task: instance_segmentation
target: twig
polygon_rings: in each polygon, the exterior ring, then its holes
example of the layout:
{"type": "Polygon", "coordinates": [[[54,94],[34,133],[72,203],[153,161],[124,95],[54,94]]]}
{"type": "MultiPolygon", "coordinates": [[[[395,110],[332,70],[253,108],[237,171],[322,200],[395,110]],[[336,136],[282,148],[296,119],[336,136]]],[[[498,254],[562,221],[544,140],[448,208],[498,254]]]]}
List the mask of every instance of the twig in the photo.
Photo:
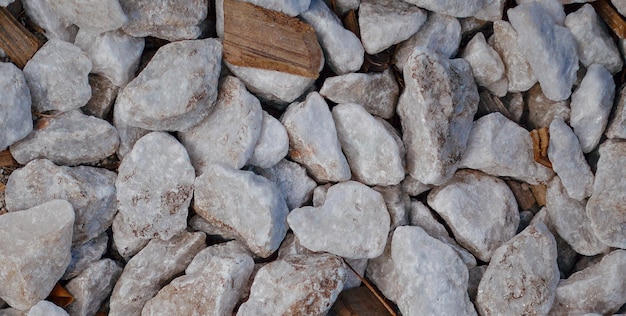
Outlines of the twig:
{"type": "Polygon", "coordinates": [[[342,258],[345,264],[363,283],[375,296],[382,304],[392,316],[397,316],[397,314],[385,300],[371,284],[369,281],[364,278],[347,263],[345,259],[342,258]]]}

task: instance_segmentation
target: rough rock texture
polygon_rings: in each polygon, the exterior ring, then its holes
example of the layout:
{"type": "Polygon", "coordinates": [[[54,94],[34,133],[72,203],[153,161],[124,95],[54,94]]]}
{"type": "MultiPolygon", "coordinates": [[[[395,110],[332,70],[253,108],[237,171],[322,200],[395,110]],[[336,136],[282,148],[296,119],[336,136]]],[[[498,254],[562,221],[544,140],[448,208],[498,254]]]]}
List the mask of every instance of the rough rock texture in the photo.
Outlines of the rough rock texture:
{"type": "Polygon", "coordinates": [[[59,14],[54,11],[52,7],[53,3],[47,0],[24,0],[22,3],[25,11],[30,18],[40,27],[45,30],[43,33],[49,40],[53,39],[57,39],[68,42],[71,42],[73,37],[76,33],[76,26],[67,26],[65,22],[61,18],[59,14]]]}
{"type": "Polygon", "coordinates": [[[237,234],[237,233],[222,226],[218,223],[214,224],[209,222],[200,215],[194,215],[189,221],[189,226],[192,230],[205,232],[207,235],[220,238],[223,240],[235,240],[240,237],[237,234]]]}
{"type": "Polygon", "coordinates": [[[289,141],[286,129],[284,127],[278,120],[263,110],[263,114],[260,133],[252,155],[248,161],[247,164],[262,168],[269,168],[275,165],[288,154],[289,146],[289,141]]]}
{"type": "Polygon", "coordinates": [[[249,171],[242,171],[219,165],[213,165],[195,180],[195,193],[193,207],[197,214],[201,216],[211,224],[234,233],[258,256],[267,257],[277,250],[287,231],[287,223],[286,219],[288,210],[285,200],[277,187],[270,181],[249,171]]]}
{"type": "Polygon", "coordinates": [[[514,236],[519,223],[519,219],[517,203],[513,194],[505,182],[499,179],[474,170],[459,170],[451,180],[444,185],[433,189],[428,195],[428,204],[447,222],[457,241],[482,261],[488,262],[496,249],[514,236]]]}
{"type": "Polygon", "coordinates": [[[313,191],[318,184],[306,174],[306,169],[299,164],[283,159],[271,168],[258,170],[258,173],[274,183],[285,199],[289,210],[300,207],[311,198],[313,191]]]}
{"type": "Polygon", "coordinates": [[[119,159],[122,160],[125,155],[131,150],[136,141],[145,135],[152,131],[141,128],[132,126],[127,122],[123,116],[122,112],[115,108],[113,115],[113,123],[118,133],[120,141],[119,146],[116,152],[119,159]]]}
{"type": "Polygon", "coordinates": [[[516,0],[518,5],[531,3],[535,2],[547,13],[549,18],[556,24],[560,26],[564,26],[564,22],[566,17],[563,5],[559,2],[563,0],[516,0]]]}
{"type": "Polygon", "coordinates": [[[431,189],[434,186],[430,185],[427,185],[422,183],[418,180],[407,174],[405,178],[402,182],[402,188],[405,192],[411,196],[416,196],[431,189]]]}
{"type": "Polygon", "coordinates": [[[221,69],[222,49],[221,43],[215,39],[174,42],[161,47],[140,74],[127,85],[120,93],[116,102],[115,109],[129,125],[151,130],[185,131],[202,121],[209,114],[215,103],[217,96],[218,77],[221,69]],[[181,78],[187,79],[181,83],[181,78]]]}
{"type": "Polygon", "coordinates": [[[249,300],[242,304],[238,311],[237,315],[322,315],[326,314],[343,288],[346,271],[341,258],[328,254],[321,254],[317,255],[296,255],[271,262],[260,269],[254,279],[251,290],[249,300]]]}
{"type": "Polygon", "coordinates": [[[119,173],[115,183],[117,191],[118,210],[122,213],[126,222],[138,237],[148,239],[156,237],[166,240],[185,230],[188,211],[193,192],[195,173],[185,149],[175,138],[168,134],[160,132],[153,132],[141,138],[135,145],[130,153],[124,157],[118,169],[119,173]]]}
{"type": "Polygon", "coordinates": [[[505,66],[506,76],[508,80],[508,92],[517,92],[526,91],[532,87],[537,81],[518,44],[518,34],[509,22],[500,20],[493,23],[494,37],[494,48],[500,55],[505,66]]]}
{"type": "Polygon", "coordinates": [[[390,235],[385,246],[384,252],[379,256],[375,258],[369,259],[365,275],[387,299],[397,302],[401,295],[404,288],[405,279],[401,278],[399,275],[400,271],[395,266],[391,256],[391,249],[392,237],[395,231],[390,233],[390,235]]]}
{"type": "Polygon", "coordinates": [[[95,74],[89,74],[89,81],[92,91],[92,96],[86,105],[81,108],[82,112],[87,115],[94,116],[101,119],[107,119],[110,114],[119,91],[119,87],[115,86],[111,81],[103,76],[95,74]]]}
{"type": "Polygon", "coordinates": [[[542,91],[541,87],[537,84],[530,89],[525,95],[525,106],[528,110],[528,115],[527,124],[529,129],[535,129],[545,127],[549,127],[554,119],[559,118],[567,123],[570,119],[570,99],[561,101],[553,101],[547,98],[542,91]]]}
{"type": "Polygon", "coordinates": [[[0,63],[0,150],[4,150],[8,146],[25,137],[31,132],[33,127],[30,110],[31,108],[31,95],[22,71],[17,68],[13,63],[0,63]]]}
{"type": "Polygon", "coordinates": [[[202,33],[199,24],[207,17],[208,9],[208,0],[173,1],[165,1],[147,2],[139,0],[119,0],[121,5],[128,18],[127,22],[122,28],[125,33],[137,37],[153,36],[171,41],[177,41],[196,38],[202,33]]]}
{"type": "Polygon", "coordinates": [[[328,190],[324,204],[319,207],[306,206],[291,211],[287,218],[290,227],[303,246],[313,251],[324,251],[344,257],[356,259],[377,257],[383,253],[390,225],[390,218],[381,194],[358,182],[352,181],[347,181],[331,186],[328,190]]]}
{"type": "Polygon", "coordinates": [[[136,236],[133,230],[125,221],[122,215],[119,211],[114,218],[112,225],[113,247],[123,258],[127,261],[147,245],[149,240],[140,238],[136,236]]]}
{"type": "Polygon", "coordinates": [[[453,175],[465,149],[473,117],[476,112],[479,98],[469,64],[462,59],[449,60],[431,51],[416,48],[405,64],[403,73],[406,87],[399,100],[397,111],[402,123],[403,137],[407,151],[407,170],[410,175],[425,184],[442,184],[453,175]]]}
{"type": "Polygon", "coordinates": [[[397,184],[398,185],[386,186],[376,186],[372,188],[382,195],[388,212],[390,216],[390,227],[389,231],[393,231],[396,227],[410,224],[409,223],[409,216],[411,204],[410,196],[403,191],[401,185],[397,184]]]}
{"type": "Polygon", "coordinates": [[[71,248],[71,259],[70,263],[66,269],[64,274],[61,279],[66,280],[72,279],[81,273],[96,261],[100,260],[107,250],[109,238],[106,232],[97,237],[83,244],[71,248]]]}
{"type": "Polygon", "coordinates": [[[481,315],[496,315],[511,314],[522,315],[541,314],[545,315],[550,311],[559,279],[559,272],[557,264],[557,247],[555,239],[543,223],[538,223],[529,227],[497,249],[492,256],[492,260],[484,274],[479,285],[476,300],[476,307],[481,315]]]}
{"type": "Polygon", "coordinates": [[[506,3],[506,0],[483,0],[482,10],[481,8],[474,16],[474,18],[484,21],[497,21],[502,20],[503,13],[504,7],[506,3]]]}
{"type": "Polygon", "coordinates": [[[617,97],[616,104],[616,108],[612,119],[606,130],[606,137],[612,139],[617,138],[626,139],[626,86],[622,86],[617,97]]]}
{"type": "Polygon", "coordinates": [[[67,316],[68,314],[64,309],[58,306],[53,303],[48,301],[43,300],[40,301],[29,310],[27,316],[67,316]]]}
{"type": "Polygon", "coordinates": [[[16,309],[27,310],[41,300],[46,298],[56,283],[62,276],[71,259],[70,250],[72,235],[72,226],[74,222],[74,212],[70,203],[63,200],[53,200],[26,210],[8,213],[0,216],[0,288],[0,298],[16,309]]]}
{"type": "MultiPolygon", "coordinates": [[[[254,255],[241,243],[235,240],[231,240],[226,242],[215,244],[208,247],[197,253],[185,270],[185,274],[188,275],[202,273],[213,257],[218,256],[229,257],[232,255],[246,255],[248,258],[254,255]]],[[[247,259],[243,260],[247,262],[247,259]]]]}
{"type": "Polygon", "coordinates": [[[115,30],[121,27],[127,22],[127,18],[118,0],[108,0],[104,1],[96,0],[82,1],[62,0],[60,1],[48,1],[49,5],[59,16],[63,20],[68,24],[74,24],[81,29],[90,29],[100,33],[115,30]]]}
{"type": "Polygon", "coordinates": [[[414,4],[419,7],[431,11],[456,17],[466,17],[473,16],[483,8],[483,0],[473,0],[461,1],[461,2],[453,0],[403,0],[407,2],[414,4]]]}
{"type": "Polygon", "coordinates": [[[114,261],[110,259],[102,259],[92,264],[80,274],[68,282],[65,287],[74,297],[74,301],[67,308],[69,315],[78,315],[82,316],[93,315],[97,312],[102,304],[110,294],[116,282],[122,273],[122,268],[114,261]]]}
{"type": "Polygon", "coordinates": [[[508,88],[508,82],[505,76],[505,66],[502,60],[496,51],[492,47],[487,44],[483,33],[479,32],[472,38],[465,48],[461,56],[464,59],[470,64],[472,72],[477,84],[486,88],[497,96],[502,97],[507,94],[508,88]]]}
{"type": "Polygon", "coordinates": [[[621,0],[611,0],[611,2],[613,5],[618,11],[621,14],[626,16],[626,2],[625,2],[621,0]]]}

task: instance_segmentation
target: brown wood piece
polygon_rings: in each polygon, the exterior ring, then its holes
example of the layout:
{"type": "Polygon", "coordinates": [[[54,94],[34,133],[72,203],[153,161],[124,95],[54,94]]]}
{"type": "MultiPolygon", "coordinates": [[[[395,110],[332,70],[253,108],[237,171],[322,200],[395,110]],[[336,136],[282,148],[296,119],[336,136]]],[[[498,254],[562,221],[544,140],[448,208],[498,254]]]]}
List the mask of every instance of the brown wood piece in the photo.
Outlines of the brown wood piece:
{"type": "Polygon", "coordinates": [[[57,283],[46,300],[47,300],[63,308],[67,306],[73,302],[74,298],[72,294],[68,292],[65,288],[58,283],[57,283]]]}
{"type": "Polygon", "coordinates": [[[0,192],[4,191],[5,190],[6,186],[5,184],[0,182],[0,192]]]}
{"type": "Polygon", "coordinates": [[[35,35],[31,33],[4,7],[0,7],[0,48],[2,48],[18,68],[22,69],[26,64],[43,44],[40,41],[35,35]]]}
{"type": "Polygon", "coordinates": [[[345,28],[355,34],[359,39],[361,38],[360,31],[360,26],[359,28],[358,19],[355,10],[350,10],[343,19],[343,23],[345,28]]]}
{"type": "Polygon", "coordinates": [[[615,8],[606,0],[598,0],[591,3],[597,13],[605,22],[609,27],[619,38],[624,39],[626,38],[626,22],[623,16],[619,14],[615,8]]]}
{"type": "Polygon", "coordinates": [[[308,24],[279,12],[269,10],[249,3],[232,0],[224,0],[224,37],[223,42],[224,58],[233,65],[274,70],[312,78],[318,78],[322,57],[322,52],[314,29],[308,24]]]}
{"type": "Polygon", "coordinates": [[[530,188],[534,196],[536,201],[539,206],[545,206],[546,202],[547,186],[542,184],[537,184],[539,185],[530,185],[530,188]]]}
{"type": "Polygon", "coordinates": [[[509,187],[513,193],[515,197],[518,204],[522,210],[532,210],[534,205],[536,204],[536,200],[534,196],[530,186],[525,183],[513,180],[507,180],[506,182],[509,187]]]}
{"type": "Polygon", "coordinates": [[[19,166],[19,164],[12,156],[8,148],[7,150],[0,151],[0,167],[15,167],[19,166]]]}
{"type": "Polygon", "coordinates": [[[549,130],[546,126],[532,131],[530,133],[533,145],[534,160],[538,163],[548,168],[552,168],[552,164],[548,157],[549,135],[549,130]]]}

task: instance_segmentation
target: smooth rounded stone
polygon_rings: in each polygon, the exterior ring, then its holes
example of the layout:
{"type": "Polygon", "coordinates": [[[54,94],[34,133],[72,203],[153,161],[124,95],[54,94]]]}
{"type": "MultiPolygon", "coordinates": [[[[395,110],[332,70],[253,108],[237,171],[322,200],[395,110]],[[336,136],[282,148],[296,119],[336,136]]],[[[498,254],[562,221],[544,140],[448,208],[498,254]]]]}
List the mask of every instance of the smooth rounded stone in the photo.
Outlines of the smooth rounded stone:
{"type": "Polygon", "coordinates": [[[202,273],[212,258],[212,257],[219,256],[244,255],[251,258],[253,255],[247,247],[241,243],[235,240],[234,240],[212,245],[197,253],[185,270],[185,274],[188,275],[202,273]]]}
{"type": "Polygon", "coordinates": [[[484,274],[479,285],[476,300],[476,307],[481,315],[528,314],[547,315],[554,301],[556,289],[559,282],[559,272],[557,264],[557,247],[555,239],[543,223],[530,226],[497,249],[492,256],[492,260],[484,274]]]}
{"type": "Polygon", "coordinates": [[[537,81],[518,44],[518,34],[509,22],[500,20],[493,23],[494,41],[493,47],[499,54],[505,67],[505,72],[508,83],[508,92],[520,92],[529,90],[537,81]]]}
{"type": "Polygon", "coordinates": [[[512,25],[518,33],[518,46],[528,62],[544,93],[548,98],[554,101],[561,101],[570,97],[572,86],[576,78],[576,72],[579,67],[575,41],[570,31],[566,28],[556,24],[550,14],[539,2],[528,2],[508,10],[508,15],[512,25]]]}
{"type": "Polygon", "coordinates": [[[403,226],[396,229],[394,233],[391,245],[391,255],[393,264],[398,271],[397,286],[401,288],[400,295],[396,302],[403,315],[477,315],[467,293],[468,283],[468,270],[455,251],[444,243],[430,236],[422,229],[418,227],[403,226]]]}
{"type": "Polygon", "coordinates": [[[140,74],[134,79],[120,92],[115,105],[115,110],[120,111],[119,115],[130,125],[152,130],[185,131],[199,123],[208,115],[216,103],[218,79],[221,68],[222,46],[217,39],[205,39],[203,40],[174,42],[161,47],[140,74]],[[181,78],[188,79],[181,82],[181,78]]]}
{"type": "Polygon", "coordinates": [[[113,124],[118,132],[120,143],[116,153],[120,161],[123,159],[125,155],[129,153],[133,147],[136,141],[147,134],[151,132],[150,130],[132,126],[127,123],[124,118],[120,111],[116,108],[114,108],[113,115],[113,124]]]}
{"type": "Polygon", "coordinates": [[[0,216],[0,298],[13,307],[20,310],[27,310],[41,300],[47,297],[54,286],[63,274],[71,260],[70,250],[72,237],[72,227],[74,223],[74,210],[69,202],[62,200],[53,200],[28,209],[17,212],[11,212],[0,216]]]}
{"type": "Polygon", "coordinates": [[[587,215],[591,220],[591,225],[597,237],[605,244],[612,247],[626,248],[626,202],[626,183],[624,180],[626,177],[626,142],[613,140],[608,140],[599,147],[600,158],[598,162],[595,177],[593,192],[586,206],[587,215]]]}
{"type": "Polygon", "coordinates": [[[504,181],[475,170],[459,170],[451,180],[444,185],[433,189],[428,195],[428,205],[434,209],[446,222],[455,236],[457,242],[473,253],[476,257],[485,262],[489,262],[492,255],[495,250],[515,235],[519,222],[518,207],[514,195],[504,181]]]}
{"type": "Polygon", "coordinates": [[[22,71],[17,68],[14,64],[0,62],[0,151],[25,137],[32,131],[33,127],[31,115],[31,95],[22,71]]]}
{"type": "Polygon", "coordinates": [[[133,230],[125,221],[121,213],[118,212],[114,218],[112,225],[113,248],[127,261],[147,245],[150,240],[143,239],[136,236],[133,230]]]}
{"type": "Polygon", "coordinates": [[[471,39],[460,56],[470,64],[473,75],[478,85],[486,88],[497,96],[501,97],[507,94],[508,88],[508,82],[505,76],[505,66],[502,60],[496,51],[492,47],[487,44],[483,33],[479,32],[471,39]]]}
{"type": "Polygon", "coordinates": [[[390,233],[383,252],[379,257],[368,259],[368,264],[365,273],[365,275],[387,299],[397,302],[404,290],[403,286],[405,279],[400,276],[400,272],[394,264],[391,255],[391,244],[395,230],[390,233]]]}
{"type": "Polygon", "coordinates": [[[473,16],[483,8],[483,0],[468,0],[464,1],[450,0],[403,0],[406,2],[411,3],[421,8],[438,13],[448,15],[455,17],[468,17],[473,16]]]}
{"type": "Polygon", "coordinates": [[[264,111],[261,124],[260,133],[252,155],[248,161],[247,164],[262,168],[269,168],[275,165],[280,161],[288,154],[289,146],[289,141],[286,129],[284,127],[280,122],[280,121],[264,111]]]}
{"type": "Polygon", "coordinates": [[[409,223],[409,216],[411,201],[410,196],[403,191],[400,184],[389,186],[376,186],[372,188],[383,196],[387,210],[390,216],[390,227],[389,231],[393,231],[396,227],[410,224],[409,223]]]}
{"type": "Polygon", "coordinates": [[[606,127],[613,103],[615,90],[615,84],[610,73],[602,65],[594,64],[587,68],[587,71],[581,83],[572,95],[570,106],[571,110],[570,124],[578,138],[583,152],[588,154],[598,145],[606,127]]]}
{"type": "Polygon", "coordinates": [[[341,147],[347,159],[354,178],[367,185],[392,185],[400,183],[404,177],[405,173],[400,154],[400,149],[393,137],[385,128],[382,123],[378,121],[361,106],[357,104],[352,103],[348,104],[339,104],[333,108],[332,113],[341,147]]]}
{"type": "Polygon", "coordinates": [[[5,192],[6,207],[11,212],[30,208],[55,199],[63,199],[72,204],[75,216],[72,240],[72,245],[77,246],[99,236],[109,228],[117,211],[115,183],[116,173],[107,169],[84,166],[70,167],[58,166],[46,159],[39,159],[31,162],[22,168],[14,171],[9,178],[5,192]]]}
{"type": "Polygon", "coordinates": [[[323,98],[316,92],[312,92],[307,96],[305,101],[291,104],[281,118],[281,122],[285,127],[288,133],[290,146],[289,157],[304,166],[317,182],[338,182],[347,180],[351,178],[350,168],[341,148],[332,114],[323,98]]]}
{"type": "Polygon", "coordinates": [[[346,271],[342,259],[336,256],[328,254],[317,254],[315,255],[295,255],[271,262],[260,269],[254,278],[249,299],[239,307],[237,315],[322,315],[326,314],[343,288],[346,271]]]}
{"type": "Polygon", "coordinates": [[[91,90],[88,80],[88,75],[92,68],[92,64],[86,53],[73,44],[56,39],[52,39],[45,43],[28,62],[23,70],[24,75],[32,97],[32,107],[34,111],[41,112],[52,110],[67,111],[84,106],[91,97],[91,90]]]}
{"type": "Polygon", "coordinates": [[[81,29],[90,29],[100,33],[115,30],[123,26],[128,20],[118,0],[108,0],[104,1],[96,0],[84,1],[63,0],[59,1],[48,1],[52,9],[58,14],[60,18],[68,24],[74,24],[81,29]]]}
{"type": "Polygon", "coordinates": [[[132,229],[137,237],[148,239],[156,237],[166,240],[185,230],[187,223],[188,208],[191,202],[194,185],[195,173],[186,150],[173,136],[160,132],[153,132],[139,139],[129,154],[124,157],[118,169],[118,176],[115,182],[117,193],[118,209],[123,215],[126,222],[132,229]]]}
{"type": "Polygon", "coordinates": [[[184,231],[166,241],[158,238],[152,239],[145,248],[144,248],[127,263],[121,275],[115,284],[110,299],[110,307],[109,316],[139,315],[146,302],[156,295],[161,288],[165,285],[176,275],[184,271],[187,266],[198,252],[206,247],[205,243],[206,235],[201,232],[192,233],[184,231]]]}
{"type": "Polygon", "coordinates": [[[479,170],[494,176],[500,176],[511,177],[530,184],[546,183],[555,174],[549,169],[535,162],[533,156],[533,145],[528,131],[507,118],[499,112],[494,112],[479,119],[474,122],[462,160],[458,168],[469,168],[479,170]]]}
{"type": "Polygon", "coordinates": [[[364,49],[358,37],[353,33],[343,27],[342,23],[337,16],[326,4],[323,0],[311,0],[310,7],[301,13],[302,19],[313,27],[325,55],[326,61],[331,69],[338,74],[344,74],[354,72],[360,69],[364,59],[364,49]]]}
{"type": "Polygon", "coordinates": [[[201,33],[200,24],[207,18],[208,8],[208,0],[169,1],[147,2],[139,0],[120,0],[119,2],[128,19],[127,23],[122,27],[123,32],[135,37],[141,37],[152,36],[174,42],[175,41],[194,39],[198,38],[201,33]]]}
{"type": "Polygon", "coordinates": [[[321,95],[335,103],[355,103],[361,105],[370,113],[379,117],[387,119],[391,118],[395,113],[395,108],[400,91],[395,77],[390,68],[381,73],[353,73],[327,78],[324,83],[319,92],[321,95]]]}
{"type": "Polygon", "coordinates": [[[427,185],[422,183],[418,180],[407,174],[405,178],[401,183],[403,191],[404,191],[410,196],[417,196],[429,190],[434,186],[432,185],[427,185]]]}
{"type": "Polygon", "coordinates": [[[76,33],[76,25],[67,26],[65,21],[62,20],[61,17],[53,8],[54,3],[48,0],[23,0],[22,3],[24,10],[30,19],[37,25],[44,30],[43,34],[48,40],[57,39],[68,42],[72,42],[73,37],[76,33]]]}
{"type": "MultiPolygon", "coordinates": [[[[281,12],[289,16],[294,17],[299,15],[310,7],[311,0],[242,0],[243,2],[247,2],[265,8],[269,10],[281,12]]],[[[223,6],[224,0],[215,0],[215,24],[216,34],[223,39],[224,35],[224,11],[223,6]]]]}
{"type": "Polygon", "coordinates": [[[81,108],[82,112],[87,115],[94,116],[101,119],[107,119],[112,109],[114,103],[119,91],[119,87],[115,86],[110,80],[100,75],[94,74],[89,74],[89,81],[92,91],[92,96],[86,105],[81,108]]]}
{"type": "Polygon", "coordinates": [[[32,307],[30,309],[26,315],[29,316],[66,316],[69,314],[64,309],[49,301],[42,300],[32,307]]]}
{"type": "Polygon", "coordinates": [[[503,13],[505,4],[506,4],[506,0],[484,0],[482,8],[474,16],[475,18],[484,21],[497,21],[502,20],[503,13]]]}
{"type": "Polygon", "coordinates": [[[361,40],[366,52],[371,55],[377,54],[393,45],[401,42],[407,39],[417,32],[426,20],[427,16],[425,11],[406,2],[390,0],[362,0],[359,7],[358,23],[360,30],[361,40]]]}
{"type": "Polygon", "coordinates": [[[208,117],[197,125],[186,131],[178,134],[188,152],[197,174],[201,174],[213,164],[223,164],[238,169],[242,168],[253,154],[257,142],[261,134],[263,114],[259,100],[247,91],[243,83],[235,77],[229,76],[222,81],[215,107],[208,117]]]}
{"type": "Polygon", "coordinates": [[[425,184],[442,184],[452,177],[465,150],[472,124],[473,117],[477,110],[479,95],[468,63],[462,59],[450,60],[434,52],[420,48],[415,50],[405,64],[403,73],[406,86],[399,100],[397,111],[402,123],[403,138],[407,151],[407,172],[413,177],[425,184]]]}
{"type": "Polygon", "coordinates": [[[189,221],[188,225],[192,230],[197,231],[201,231],[205,233],[211,237],[215,236],[223,240],[235,240],[239,237],[236,232],[230,230],[226,227],[220,226],[220,223],[216,223],[214,224],[209,222],[201,216],[196,214],[189,221]]]}
{"type": "Polygon", "coordinates": [[[594,312],[606,315],[614,313],[626,302],[626,280],[623,276],[623,272],[626,268],[626,250],[618,249],[602,257],[601,261],[581,271],[572,274],[569,278],[560,281],[556,290],[556,297],[550,313],[556,315],[567,315],[582,314],[594,312]]]}
{"type": "Polygon", "coordinates": [[[288,210],[287,205],[279,189],[270,181],[249,171],[243,171],[220,165],[213,165],[195,180],[195,193],[193,205],[194,210],[211,224],[236,234],[239,240],[245,243],[254,254],[266,258],[277,250],[287,231],[287,219],[288,210]]]}
{"type": "Polygon", "coordinates": [[[92,264],[80,274],[68,282],[64,287],[73,295],[74,301],[66,308],[70,315],[84,316],[96,314],[102,304],[110,294],[116,282],[122,273],[123,269],[114,261],[107,258],[98,261],[92,264]]]}
{"type": "Polygon", "coordinates": [[[612,139],[618,138],[622,139],[626,139],[626,86],[622,86],[617,97],[616,106],[613,117],[608,125],[607,129],[605,134],[607,138],[612,139]]]}
{"type": "Polygon", "coordinates": [[[548,149],[548,156],[552,164],[553,169],[562,181],[563,186],[571,198],[580,201],[590,196],[593,189],[594,176],[582,152],[578,139],[570,127],[561,118],[555,118],[550,125],[549,132],[550,137],[548,149]]]}
{"type": "Polygon", "coordinates": [[[542,91],[541,87],[538,85],[534,85],[525,95],[525,101],[528,112],[527,124],[529,129],[536,129],[544,127],[549,127],[553,120],[559,118],[568,123],[570,119],[570,100],[557,101],[553,101],[547,98],[542,91]]]}
{"type": "Polygon", "coordinates": [[[71,252],[71,260],[61,280],[68,280],[73,278],[80,274],[92,264],[102,258],[107,249],[109,238],[105,231],[99,236],[81,245],[72,247],[71,252]]]}
{"type": "Polygon", "coordinates": [[[590,4],[586,4],[578,10],[569,14],[565,20],[565,24],[572,34],[575,40],[577,46],[577,50],[581,63],[587,67],[593,64],[602,64],[610,73],[614,74],[620,71],[623,65],[622,58],[615,42],[604,26],[602,21],[596,13],[593,7],[590,4]]]}
{"type": "Polygon", "coordinates": [[[285,199],[289,210],[300,207],[306,202],[311,199],[313,191],[317,185],[315,181],[308,176],[304,167],[296,163],[283,159],[272,167],[265,169],[258,169],[257,172],[262,176],[268,179],[274,183],[285,199]]]}

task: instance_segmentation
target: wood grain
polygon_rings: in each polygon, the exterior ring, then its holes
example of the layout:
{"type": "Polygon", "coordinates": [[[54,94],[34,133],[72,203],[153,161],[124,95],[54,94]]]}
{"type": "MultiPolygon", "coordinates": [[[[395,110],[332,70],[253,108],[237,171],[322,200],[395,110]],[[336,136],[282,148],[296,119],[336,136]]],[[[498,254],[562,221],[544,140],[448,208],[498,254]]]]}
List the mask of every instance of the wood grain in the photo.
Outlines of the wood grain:
{"type": "Polygon", "coordinates": [[[18,68],[22,69],[26,64],[43,44],[35,35],[31,33],[20,23],[15,18],[6,8],[0,6],[0,46],[15,64],[18,68]]]}
{"type": "Polygon", "coordinates": [[[613,6],[606,0],[598,0],[591,3],[597,13],[605,22],[614,33],[621,39],[626,39],[626,22],[623,16],[621,16],[613,6]]]}

